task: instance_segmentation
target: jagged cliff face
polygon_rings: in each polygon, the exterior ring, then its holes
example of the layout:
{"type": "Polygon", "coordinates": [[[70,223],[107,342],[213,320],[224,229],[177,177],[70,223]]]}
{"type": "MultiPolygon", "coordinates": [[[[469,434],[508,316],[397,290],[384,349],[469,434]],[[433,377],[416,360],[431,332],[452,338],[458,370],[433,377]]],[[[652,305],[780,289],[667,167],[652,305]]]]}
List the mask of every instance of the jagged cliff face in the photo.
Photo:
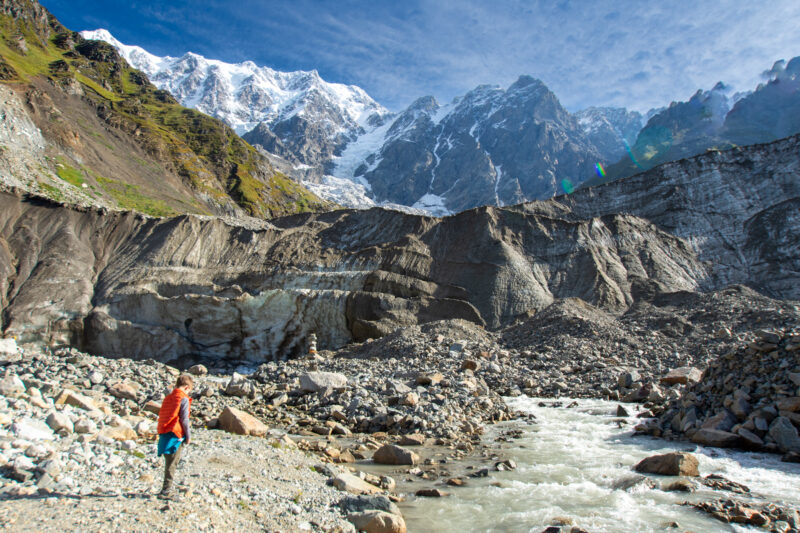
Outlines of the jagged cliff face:
{"type": "Polygon", "coordinates": [[[772,144],[706,155],[664,166],[633,178],[548,201],[507,208],[480,208],[440,220],[378,209],[301,215],[249,226],[231,224],[219,219],[188,216],[158,220],[132,214],[70,209],[10,194],[0,195],[0,274],[4,332],[28,339],[45,337],[56,342],[71,342],[97,353],[166,359],[188,354],[263,360],[297,353],[309,331],[318,333],[321,347],[338,347],[349,340],[380,336],[399,326],[446,318],[462,318],[496,329],[521,315],[544,308],[556,298],[578,297],[615,313],[623,312],[634,302],[662,292],[706,290],[740,282],[781,298],[799,298],[800,246],[798,239],[798,138],[772,144]]]}

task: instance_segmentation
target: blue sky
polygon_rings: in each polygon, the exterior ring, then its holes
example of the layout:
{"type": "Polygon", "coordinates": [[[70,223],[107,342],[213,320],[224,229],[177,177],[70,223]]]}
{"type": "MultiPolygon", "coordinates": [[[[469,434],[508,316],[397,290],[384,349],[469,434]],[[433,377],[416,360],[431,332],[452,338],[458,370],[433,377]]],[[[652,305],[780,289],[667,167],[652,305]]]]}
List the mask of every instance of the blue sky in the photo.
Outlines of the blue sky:
{"type": "Polygon", "coordinates": [[[125,44],[139,45],[154,54],[178,56],[188,51],[229,62],[251,61],[280,70],[317,69],[325,80],[359,85],[381,104],[398,111],[419,96],[432,94],[444,103],[482,83],[508,85],[523,73],[542,79],[571,112],[592,105],[622,106],[642,111],[687,98],[699,88],[708,89],[721,80],[739,90],[753,89],[775,60],[800,56],[800,0],[701,0],[637,1],[623,0],[499,1],[456,0],[405,1],[301,0],[176,1],[167,3],[147,0],[41,0],[72,31],[105,28],[125,44]]]}

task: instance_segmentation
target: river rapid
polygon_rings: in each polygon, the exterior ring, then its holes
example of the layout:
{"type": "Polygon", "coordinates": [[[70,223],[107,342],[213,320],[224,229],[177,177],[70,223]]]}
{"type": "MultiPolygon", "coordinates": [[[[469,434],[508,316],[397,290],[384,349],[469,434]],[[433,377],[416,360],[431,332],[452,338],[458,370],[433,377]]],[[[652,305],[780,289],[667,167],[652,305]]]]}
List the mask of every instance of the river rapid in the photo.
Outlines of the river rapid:
{"type": "MultiPolygon", "coordinates": [[[[470,532],[503,533],[538,533],[562,519],[591,533],[603,532],[636,533],[674,531],[715,532],[748,531],[757,529],[726,524],[680,503],[733,497],[746,501],[764,501],[800,507],[800,464],[781,463],[778,455],[730,451],[631,435],[637,418],[628,418],[623,425],[616,416],[617,403],[598,400],[576,400],[577,407],[567,408],[572,399],[557,400],[565,407],[548,407],[556,400],[520,397],[506,399],[511,408],[536,416],[536,423],[518,420],[489,427],[484,442],[497,448],[502,459],[511,458],[517,463],[517,470],[493,473],[487,478],[470,478],[464,487],[443,487],[451,495],[443,498],[413,498],[402,507],[410,533],[466,533],[470,532]],[[627,482],[639,475],[631,468],[645,457],[672,451],[691,451],[699,458],[701,476],[715,473],[750,487],[751,495],[742,496],[701,487],[694,493],[665,492],[640,483],[626,489],[627,482]],[[522,430],[521,439],[493,444],[498,437],[512,429],[522,430]]],[[[667,484],[677,478],[653,476],[655,482],[667,484]]]]}

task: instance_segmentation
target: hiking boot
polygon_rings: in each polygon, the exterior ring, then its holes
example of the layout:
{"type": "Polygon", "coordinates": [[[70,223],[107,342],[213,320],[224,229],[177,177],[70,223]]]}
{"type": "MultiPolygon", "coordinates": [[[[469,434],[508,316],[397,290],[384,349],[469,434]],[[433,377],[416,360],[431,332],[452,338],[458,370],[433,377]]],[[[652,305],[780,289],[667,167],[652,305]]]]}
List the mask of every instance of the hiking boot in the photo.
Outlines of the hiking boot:
{"type": "Polygon", "coordinates": [[[180,497],[174,492],[173,491],[165,492],[163,491],[158,494],[158,499],[163,500],[169,501],[176,502],[180,501],[180,497]]]}

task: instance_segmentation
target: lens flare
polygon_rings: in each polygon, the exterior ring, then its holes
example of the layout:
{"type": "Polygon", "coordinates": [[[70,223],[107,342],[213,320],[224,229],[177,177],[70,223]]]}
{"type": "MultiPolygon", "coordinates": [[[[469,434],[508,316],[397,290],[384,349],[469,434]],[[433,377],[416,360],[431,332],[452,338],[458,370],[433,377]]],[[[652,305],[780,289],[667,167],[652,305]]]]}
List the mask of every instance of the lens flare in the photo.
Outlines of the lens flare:
{"type": "Polygon", "coordinates": [[[562,188],[566,194],[571,194],[574,190],[574,186],[572,182],[568,179],[562,179],[561,184],[562,188]]]}
{"type": "Polygon", "coordinates": [[[598,176],[598,177],[603,178],[606,176],[606,172],[604,168],[601,163],[599,163],[599,162],[595,164],[595,169],[598,176]]]}
{"type": "Polygon", "coordinates": [[[623,141],[625,149],[629,156],[631,160],[639,169],[643,169],[642,165],[639,163],[634,155],[632,150],[628,142],[623,139],[623,141]]]}

